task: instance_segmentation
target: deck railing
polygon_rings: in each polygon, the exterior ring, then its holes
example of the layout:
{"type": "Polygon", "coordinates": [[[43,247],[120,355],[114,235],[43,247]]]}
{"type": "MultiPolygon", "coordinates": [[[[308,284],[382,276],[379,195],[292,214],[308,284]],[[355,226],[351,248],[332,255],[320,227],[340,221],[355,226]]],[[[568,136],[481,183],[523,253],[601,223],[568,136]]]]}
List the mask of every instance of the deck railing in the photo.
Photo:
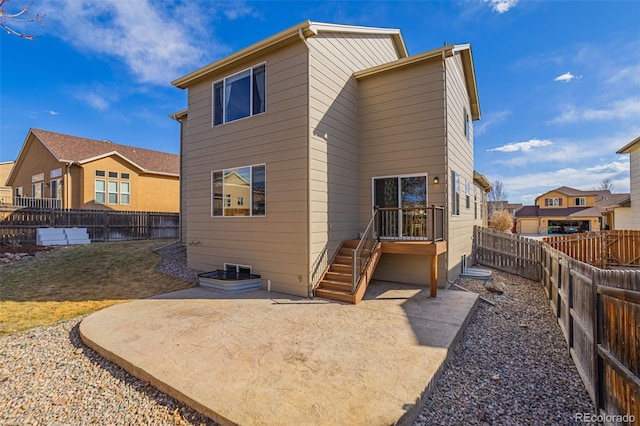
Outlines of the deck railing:
{"type": "Polygon", "coordinates": [[[62,209],[62,199],[46,198],[40,198],[16,196],[0,196],[0,206],[15,207],[58,209],[62,209]]]}
{"type": "Polygon", "coordinates": [[[423,206],[399,208],[378,208],[377,234],[380,239],[405,240],[425,240],[434,242],[444,240],[444,207],[439,207],[432,205],[431,207],[423,206]]]}
{"type": "Polygon", "coordinates": [[[373,249],[378,240],[376,236],[376,231],[375,226],[379,211],[376,209],[369,222],[365,230],[362,234],[359,242],[357,246],[353,251],[352,258],[352,292],[355,292],[359,281],[367,265],[373,251],[373,249]]]}

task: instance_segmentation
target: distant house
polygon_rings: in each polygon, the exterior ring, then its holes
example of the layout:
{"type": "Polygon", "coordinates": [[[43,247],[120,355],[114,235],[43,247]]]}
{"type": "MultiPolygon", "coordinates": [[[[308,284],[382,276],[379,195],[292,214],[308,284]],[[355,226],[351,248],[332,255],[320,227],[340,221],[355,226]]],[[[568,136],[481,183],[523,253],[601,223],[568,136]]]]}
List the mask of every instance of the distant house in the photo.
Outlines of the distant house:
{"type": "Polygon", "coordinates": [[[491,217],[494,212],[498,211],[505,210],[515,218],[515,213],[524,206],[520,203],[510,203],[506,201],[488,201],[487,204],[488,204],[489,218],[491,217]]]}
{"type": "Polygon", "coordinates": [[[628,198],[624,200],[617,206],[613,210],[615,216],[614,225],[614,229],[619,229],[640,230],[640,136],[616,152],[619,154],[630,154],[630,193],[628,198]]]}
{"type": "Polygon", "coordinates": [[[409,57],[400,30],[331,24],[306,21],[171,82],[177,87],[188,90],[188,108],[171,116],[181,123],[181,146],[183,202],[189,266],[202,270],[222,269],[260,274],[264,285],[276,291],[303,296],[320,295],[327,297],[351,289],[355,265],[336,264],[352,255],[356,243],[366,241],[369,222],[374,228],[383,242],[379,261],[372,266],[375,278],[443,287],[461,272],[461,257],[471,252],[473,226],[487,223],[486,192],[491,189],[488,179],[474,170],[472,122],[481,117],[470,45],[449,45],[409,57]]]}
{"type": "Polygon", "coordinates": [[[524,206],[517,211],[515,216],[517,220],[516,229],[517,233],[532,234],[545,234],[575,232],[597,231],[606,226],[607,209],[623,200],[629,194],[613,194],[608,190],[600,190],[584,191],[564,186],[543,194],[537,197],[533,206],[524,206]]]}
{"type": "Polygon", "coordinates": [[[6,185],[7,179],[15,162],[11,161],[9,162],[0,162],[0,205],[10,203],[13,192],[11,187],[6,185]]]}
{"type": "Polygon", "coordinates": [[[25,207],[29,206],[77,209],[106,209],[122,211],[148,211],[179,212],[179,155],[172,154],[113,143],[107,140],[101,141],[36,129],[30,129],[17,159],[7,179],[7,185],[14,189],[11,204],[25,207]]]}

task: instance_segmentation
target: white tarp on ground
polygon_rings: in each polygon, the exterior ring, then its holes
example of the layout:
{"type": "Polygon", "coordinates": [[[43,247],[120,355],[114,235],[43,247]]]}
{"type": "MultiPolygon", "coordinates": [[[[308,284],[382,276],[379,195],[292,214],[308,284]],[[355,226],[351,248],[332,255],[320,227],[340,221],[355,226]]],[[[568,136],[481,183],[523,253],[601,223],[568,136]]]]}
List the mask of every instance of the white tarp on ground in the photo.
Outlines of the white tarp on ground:
{"type": "Polygon", "coordinates": [[[64,245],[87,244],[91,242],[86,228],[38,228],[36,234],[36,244],[48,246],[55,245],[64,245]]]}

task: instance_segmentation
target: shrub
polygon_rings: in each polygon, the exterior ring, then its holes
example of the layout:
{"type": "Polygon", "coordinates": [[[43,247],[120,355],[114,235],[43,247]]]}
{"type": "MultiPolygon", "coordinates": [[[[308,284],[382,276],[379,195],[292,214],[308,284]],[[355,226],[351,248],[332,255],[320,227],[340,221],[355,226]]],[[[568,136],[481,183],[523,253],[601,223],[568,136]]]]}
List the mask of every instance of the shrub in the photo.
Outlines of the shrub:
{"type": "Polygon", "coordinates": [[[499,231],[506,232],[511,230],[513,225],[513,218],[509,212],[505,210],[501,210],[494,213],[491,218],[490,223],[490,227],[495,229],[499,231]]]}

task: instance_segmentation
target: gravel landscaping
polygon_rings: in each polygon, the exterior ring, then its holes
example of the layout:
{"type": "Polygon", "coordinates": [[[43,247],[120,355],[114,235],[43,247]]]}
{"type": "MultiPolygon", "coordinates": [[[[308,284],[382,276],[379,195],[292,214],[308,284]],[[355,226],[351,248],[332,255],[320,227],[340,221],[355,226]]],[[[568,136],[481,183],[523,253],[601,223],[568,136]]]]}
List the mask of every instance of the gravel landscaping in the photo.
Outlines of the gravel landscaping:
{"type": "MultiPolygon", "coordinates": [[[[441,378],[416,421],[415,425],[488,424],[499,425],[544,424],[577,424],[574,415],[578,413],[593,413],[594,408],[566,348],[564,339],[552,313],[542,287],[537,283],[494,270],[493,291],[486,290],[484,281],[458,280],[458,284],[493,301],[495,306],[481,302],[441,378]]],[[[0,425],[77,425],[84,424],[119,425],[211,425],[215,423],[122,370],[82,344],[78,334],[79,318],[0,337],[0,425]]],[[[172,245],[156,250],[164,259],[158,270],[195,283],[198,273],[186,267],[184,246],[172,245]]]]}
{"type": "Polygon", "coordinates": [[[457,280],[456,283],[494,302],[495,306],[481,301],[452,356],[448,366],[419,416],[415,425],[449,425],[453,424],[478,425],[557,425],[582,424],[576,420],[576,413],[594,413],[595,409],[567,349],[566,342],[552,312],[545,291],[539,283],[499,271],[494,271],[491,282],[467,279],[457,280]]]}

